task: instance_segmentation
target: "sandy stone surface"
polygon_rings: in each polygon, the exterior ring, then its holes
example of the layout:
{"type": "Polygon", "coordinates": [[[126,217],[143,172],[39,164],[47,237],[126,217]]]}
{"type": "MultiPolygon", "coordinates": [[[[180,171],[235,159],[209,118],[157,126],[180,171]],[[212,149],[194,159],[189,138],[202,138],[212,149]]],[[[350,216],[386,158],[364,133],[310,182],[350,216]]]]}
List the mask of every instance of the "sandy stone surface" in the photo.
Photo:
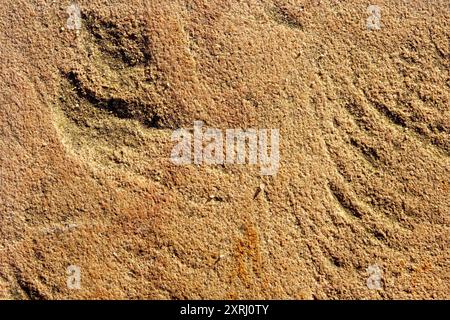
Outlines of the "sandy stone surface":
{"type": "Polygon", "coordinates": [[[0,299],[423,299],[448,299],[450,290],[450,214],[450,28],[449,1],[357,0],[173,0],[169,1],[137,0],[80,0],[81,25],[71,20],[68,1],[0,0],[0,299]],[[280,133],[280,166],[276,175],[262,176],[258,165],[176,165],[170,161],[173,130],[192,127],[198,119],[210,128],[278,129],[280,133]],[[370,3],[380,8],[380,30],[366,28],[370,3]],[[68,266],[77,266],[81,273],[79,290],[67,286],[68,266]]]}

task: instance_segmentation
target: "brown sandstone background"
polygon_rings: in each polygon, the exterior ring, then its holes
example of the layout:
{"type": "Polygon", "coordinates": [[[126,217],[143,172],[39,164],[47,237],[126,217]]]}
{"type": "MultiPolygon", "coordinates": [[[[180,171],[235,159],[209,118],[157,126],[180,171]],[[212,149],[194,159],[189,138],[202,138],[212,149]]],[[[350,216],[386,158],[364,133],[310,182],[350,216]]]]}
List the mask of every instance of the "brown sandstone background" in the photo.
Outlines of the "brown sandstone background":
{"type": "Polygon", "coordinates": [[[78,1],[84,16],[80,33],[66,29],[67,1],[0,0],[0,297],[6,299],[208,299],[449,299],[450,80],[449,1],[265,0],[78,1]],[[280,128],[281,137],[281,168],[276,176],[260,177],[259,167],[235,165],[217,166],[174,166],[169,160],[172,129],[192,126],[194,120],[203,120],[207,126],[218,128],[280,128]],[[369,290],[366,285],[368,266],[376,264],[382,269],[383,290],[369,290]],[[370,31],[366,29],[367,5],[375,4],[381,7],[381,30],[370,31]],[[81,266],[81,290],[69,290],[66,285],[68,265],[81,266]]]}

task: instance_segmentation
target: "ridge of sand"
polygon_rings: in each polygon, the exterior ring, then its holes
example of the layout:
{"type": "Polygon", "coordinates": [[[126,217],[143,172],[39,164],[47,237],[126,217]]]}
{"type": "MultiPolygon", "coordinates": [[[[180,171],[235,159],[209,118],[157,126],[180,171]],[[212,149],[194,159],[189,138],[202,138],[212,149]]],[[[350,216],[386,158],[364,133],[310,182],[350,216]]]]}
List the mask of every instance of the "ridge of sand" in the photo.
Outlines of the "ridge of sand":
{"type": "Polygon", "coordinates": [[[190,298],[299,299],[403,299],[448,298],[449,287],[450,129],[449,78],[449,1],[375,1],[382,11],[381,30],[367,30],[367,1],[303,0],[244,0],[104,1],[98,0],[78,1],[82,14],[81,31],[67,30],[67,3],[37,0],[4,0],[0,14],[0,86],[0,297],[8,299],[105,299],[109,298],[180,299],[190,298]],[[261,177],[256,166],[177,166],[169,161],[172,129],[191,126],[198,119],[215,128],[278,128],[282,137],[280,170],[276,176],[261,177]],[[81,286],[78,291],[67,288],[67,266],[76,265],[81,268],[81,286]],[[376,265],[382,270],[382,290],[367,288],[368,267],[376,265]]]}

